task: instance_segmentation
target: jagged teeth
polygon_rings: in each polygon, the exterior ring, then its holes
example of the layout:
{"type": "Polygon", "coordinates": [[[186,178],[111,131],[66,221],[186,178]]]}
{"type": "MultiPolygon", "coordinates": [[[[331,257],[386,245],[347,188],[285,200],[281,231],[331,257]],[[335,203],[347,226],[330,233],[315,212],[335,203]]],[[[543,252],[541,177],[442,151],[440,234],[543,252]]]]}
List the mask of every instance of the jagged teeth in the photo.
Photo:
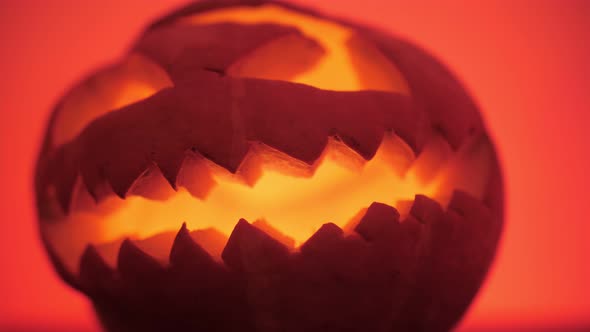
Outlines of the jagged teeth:
{"type": "Polygon", "coordinates": [[[402,222],[396,209],[382,203],[375,203],[368,207],[351,234],[332,223],[325,224],[296,251],[291,250],[264,230],[242,219],[236,225],[221,255],[223,262],[216,261],[195,239],[194,233],[190,233],[186,224],[182,225],[171,245],[168,264],[163,263],[141,249],[143,243],[126,240],[121,244],[116,267],[109,266],[94,246],[88,246],[81,259],[78,280],[82,289],[94,299],[107,297],[128,306],[134,306],[143,301],[165,298],[175,305],[198,303],[201,308],[218,305],[221,298],[233,299],[227,303],[237,306],[230,310],[245,310],[239,306],[257,303],[272,312],[282,296],[293,299],[298,305],[290,310],[302,310],[306,306],[318,314],[327,310],[320,303],[329,303],[330,308],[347,305],[348,301],[357,301],[369,297],[376,308],[393,306],[403,323],[404,315],[430,312],[444,308],[449,304],[469,300],[485,274],[485,269],[494,252],[493,244],[499,233],[498,223],[483,204],[467,194],[456,191],[448,210],[444,211],[439,204],[425,196],[417,196],[408,216],[402,222]],[[393,302],[383,306],[383,292],[390,292],[394,297],[393,302]],[[425,297],[438,300],[424,302],[425,297]]]}
{"type": "MultiPolygon", "coordinates": [[[[169,259],[170,265],[187,266],[191,265],[207,267],[219,263],[212,255],[220,255],[225,265],[234,270],[245,270],[254,256],[261,265],[264,260],[279,261],[292,254],[292,250],[288,244],[270,224],[259,221],[251,224],[242,218],[236,225],[227,242],[216,230],[200,230],[190,233],[185,222],[174,237],[158,245],[148,245],[152,238],[136,242],[126,239],[119,248],[116,269],[124,278],[140,278],[144,275],[151,274],[166,268],[167,263],[161,259],[165,254],[157,252],[171,244],[169,259]],[[223,252],[218,248],[222,242],[226,242],[223,252]]],[[[449,228],[446,233],[452,234],[454,225],[462,222],[458,219],[479,219],[480,227],[469,224],[460,226],[468,230],[474,227],[492,231],[491,226],[480,228],[484,225],[491,225],[491,216],[488,209],[470,195],[457,191],[449,205],[449,210],[445,212],[437,202],[425,196],[417,195],[410,210],[408,217],[402,222],[396,209],[386,204],[374,203],[368,207],[354,228],[354,233],[346,235],[341,228],[332,223],[325,224],[300,246],[300,253],[308,253],[320,250],[346,238],[356,237],[369,244],[390,246],[389,250],[393,252],[404,250],[404,241],[414,243],[419,239],[423,227],[449,228]],[[450,223],[449,218],[457,219],[450,223]]],[[[80,267],[80,277],[90,283],[98,276],[109,274],[112,269],[94,246],[90,245],[82,255],[80,267]]],[[[155,236],[162,238],[165,234],[155,236]]]]}
{"type": "Polygon", "coordinates": [[[98,191],[101,185],[108,184],[118,196],[125,197],[136,183],[145,173],[156,165],[160,176],[173,188],[177,188],[179,178],[188,150],[193,152],[250,182],[255,181],[255,172],[242,175],[238,168],[245,162],[254,142],[266,145],[302,163],[313,165],[326,149],[330,137],[336,137],[367,161],[373,157],[382,141],[385,133],[394,132],[415,152],[419,151],[430,131],[429,123],[416,113],[408,97],[385,92],[371,91],[344,93],[325,91],[318,95],[318,89],[289,83],[251,79],[243,82],[247,98],[238,99],[243,130],[237,131],[232,121],[231,107],[221,102],[214,111],[199,104],[212,98],[230,97],[232,89],[224,80],[214,80],[207,84],[196,86],[189,84],[162,91],[150,98],[106,115],[89,124],[76,140],[59,147],[43,167],[44,183],[56,185],[60,204],[65,212],[69,211],[73,184],[79,173],[90,194],[98,200],[100,195],[98,191]],[[272,97],[275,90],[279,94],[294,94],[289,99],[301,102],[300,108],[284,104],[285,98],[272,97]],[[325,112],[310,112],[304,117],[299,116],[300,109],[320,108],[325,112]],[[164,121],[173,122],[164,127],[158,124],[164,121]],[[364,118],[361,123],[351,118],[364,118]],[[194,127],[186,127],[189,122],[194,127]],[[407,128],[417,129],[408,132],[407,128]],[[170,117],[172,111],[176,116],[170,117]]]}

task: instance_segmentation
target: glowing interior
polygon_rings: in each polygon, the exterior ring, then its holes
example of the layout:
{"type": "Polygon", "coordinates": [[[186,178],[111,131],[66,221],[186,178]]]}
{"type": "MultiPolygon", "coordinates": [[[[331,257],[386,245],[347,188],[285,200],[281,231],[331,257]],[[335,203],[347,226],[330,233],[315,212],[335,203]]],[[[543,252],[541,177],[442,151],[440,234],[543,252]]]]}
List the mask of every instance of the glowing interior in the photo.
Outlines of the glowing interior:
{"type": "MultiPolygon", "coordinates": [[[[394,134],[387,133],[374,159],[365,162],[351,150],[332,139],[323,156],[306,175],[295,176],[284,170],[285,158],[279,163],[267,158],[261,166],[260,176],[248,184],[229,173],[210,163],[199,165],[199,172],[187,173],[175,193],[156,168],[150,172],[153,176],[138,181],[143,189],[133,189],[124,201],[113,194],[99,203],[92,202],[83,185],[79,184],[72,203],[72,211],[61,219],[42,223],[44,235],[58,255],[72,271],[76,271],[80,255],[88,244],[95,244],[108,262],[115,265],[118,245],[125,238],[133,238],[147,252],[166,262],[173,237],[184,221],[192,231],[193,238],[218,259],[227,238],[240,218],[245,218],[289,246],[295,247],[305,241],[324,223],[332,222],[344,228],[361,211],[373,202],[382,202],[396,207],[403,213],[416,194],[424,194],[446,205],[453,189],[460,188],[480,198],[485,187],[491,155],[489,143],[481,141],[470,142],[457,152],[452,152],[444,139],[435,135],[417,159],[406,144],[394,134]]],[[[247,23],[271,22],[296,26],[307,36],[319,42],[326,51],[323,56],[301,72],[288,77],[266,72],[273,78],[298,82],[326,89],[341,90],[377,89],[407,93],[407,86],[399,71],[369,44],[349,43],[353,32],[337,24],[298,14],[273,6],[264,6],[259,8],[238,8],[215,11],[181,20],[180,24],[204,24],[223,21],[247,23]]],[[[90,89],[86,89],[83,96],[73,93],[71,104],[79,113],[63,113],[72,119],[72,126],[64,119],[55,126],[56,142],[66,142],[81,124],[117,107],[96,108],[101,94],[92,94],[90,89]]],[[[116,76],[112,85],[117,87],[117,100],[131,102],[154,92],[132,84],[138,80],[128,75],[116,76]]],[[[249,54],[243,61],[254,63],[276,60],[276,48],[249,54]]],[[[156,69],[144,81],[161,83],[149,85],[153,89],[171,84],[156,69]]],[[[235,76],[256,76],[255,66],[243,65],[229,73],[235,76]]]]}

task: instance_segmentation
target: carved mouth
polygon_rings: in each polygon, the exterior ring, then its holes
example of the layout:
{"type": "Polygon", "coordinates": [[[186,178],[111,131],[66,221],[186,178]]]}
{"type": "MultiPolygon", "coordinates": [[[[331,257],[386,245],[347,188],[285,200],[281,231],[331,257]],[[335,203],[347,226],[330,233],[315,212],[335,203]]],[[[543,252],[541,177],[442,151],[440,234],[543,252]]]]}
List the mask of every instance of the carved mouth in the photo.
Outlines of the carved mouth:
{"type": "Polygon", "coordinates": [[[151,97],[104,115],[93,121],[73,140],[57,148],[46,165],[46,206],[42,227],[44,237],[65,266],[75,274],[81,254],[88,245],[94,245],[110,266],[115,266],[119,247],[124,239],[143,240],[137,245],[166,265],[175,232],[184,221],[190,229],[198,230],[195,237],[207,252],[221,262],[221,251],[236,222],[242,218],[249,220],[293,250],[329,221],[350,232],[372,202],[382,202],[405,213],[416,195],[426,195],[446,206],[454,190],[462,190],[481,200],[487,188],[493,152],[487,138],[480,133],[467,138],[458,149],[453,149],[445,138],[430,130],[428,143],[416,143],[421,131],[406,131],[402,128],[421,128],[417,111],[408,105],[407,97],[385,92],[335,92],[289,83],[220,77],[216,74],[197,74],[194,82],[162,91],[151,97]],[[284,108],[285,99],[276,97],[285,93],[302,95],[289,102],[297,106],[284,108]],[[220,107],[212,109],[203,107],[216,92],[220,107]],[[301,121],[300,110],[317,110],[301,121]],[[237,88],[247,97],[234,97],[237,88]],[[363,122],[350,122],[351,118],[364,118],[363,122]]]}
{"type": "Polygon", "coordinates": [[[417,195],[408,214],[401,222],[398,212],[389,205],[373,203],[351,231],[347,232],[332,223],[325,224],[295,252],[260,228],[240,219],[221,253],[222,263],[213,259],[200,231],[190,232],[184,224],[171,243],[168,263],[164,264],[146,252],[149,240],[134,242],[126,239],[120,246],[116,267],[110,266],[95,246],[89,246],[82,255],[79,274],[75,285],[91,297],[106,327],[154,328],[160,330],[173,325],[175,329],[188,330],[201,329],[222,331],[240,329],[251,331],[264,330],[266,325],[288,326],[291,332],[304,328],[338,330],[347,329],[377,331],[384,325],[393,325],[399,328],[426,326],[439,329],[449,329],[458,318],[477,290],[493,254],[500,226],[487,208],[468,194],[456,191],[445,212],[436,201],[417,195]],[[424,320],[415,320],[433,311],[437,313],[424,320]]]}
{"type": "Polygon", "coordinates": [[[137,245],[166,265],[175,232],[184,221],[190,229],[199,230],[194,235],[198,243],[215,258],[221,261],[221,252],[238,219],[247,219],[294,251],[324,224],[330,222],[350,232],[372,202],[380,202],[396,208],[405,216],[416,195],[427,195],[446,207],[455,189],[479,198],[484,193],[491,154],[488,143],[480,137],[453,154],[443,139],[432,140],[416,159],[411,150],[399,137],[390,134],[385,136],[374,157],[367,162],[339,140],[331,139],[317,162],[305,168],[285,168],[285,163],[290,162],[288,156],[268,149],[251,151],[234,174],[191,152],[185,158],[176,180],[176,192],[155,165],[151,166],[136,179],[122,197],[104,192],[97,204],[82,180],[78,178],[67,214],[42,223],[45,236],[71,271],[76,271],[80,256],[88,244],[93,244],[111,266],[115,266],[120,244],[125,239],[141,240],[137,245]],[[461,181],[466,175],[469,180],[461,181]]]}

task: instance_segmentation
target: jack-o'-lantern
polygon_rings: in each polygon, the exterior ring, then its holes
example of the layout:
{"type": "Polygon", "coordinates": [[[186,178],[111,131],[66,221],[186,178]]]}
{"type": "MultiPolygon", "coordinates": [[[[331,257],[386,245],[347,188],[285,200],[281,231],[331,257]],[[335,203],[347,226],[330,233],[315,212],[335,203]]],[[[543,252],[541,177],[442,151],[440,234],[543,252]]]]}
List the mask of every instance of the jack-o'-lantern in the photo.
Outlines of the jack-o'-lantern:
{"type": "Polygon", "coordinates": [[[104,326],[111,331],[438,331],[450,329],[461,317],[477,291],[492,260],[502,225],[502,185],[497,159],[475,104],[451,74],[427,53],[398,38],[288,4],[261,0],[200,1],[153,23],[119,62],[100,70],[76,86],[59,102],[52,115],[37,167],[36,188],[42,238],[55,267],[66,282],[90,297],[104,326]]]}

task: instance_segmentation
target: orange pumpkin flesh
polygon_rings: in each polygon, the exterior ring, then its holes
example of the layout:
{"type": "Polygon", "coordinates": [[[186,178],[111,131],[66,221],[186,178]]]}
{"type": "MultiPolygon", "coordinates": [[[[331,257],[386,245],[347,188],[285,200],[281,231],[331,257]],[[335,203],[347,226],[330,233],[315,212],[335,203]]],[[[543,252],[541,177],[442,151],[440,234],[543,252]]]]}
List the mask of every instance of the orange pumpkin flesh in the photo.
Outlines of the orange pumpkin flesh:
{"type": "Polygon", "coordinates": [[[91,297],[107,328],[114,330],[177,329],[284,331],[386,331],[392,328],[447,330],[460,318],[481,283],[494,252],[502,221],[501,181],[493,149],[473,103],[447,71],[422,52],[399,40],[285,4],[238,1],[239,6],[202,1],[166,18],[150,28],[121,62],[98,72],[71,91],[56,108],[39,161],[36,184],[43,239],[59,272],[65,280],[91,297]]]}

